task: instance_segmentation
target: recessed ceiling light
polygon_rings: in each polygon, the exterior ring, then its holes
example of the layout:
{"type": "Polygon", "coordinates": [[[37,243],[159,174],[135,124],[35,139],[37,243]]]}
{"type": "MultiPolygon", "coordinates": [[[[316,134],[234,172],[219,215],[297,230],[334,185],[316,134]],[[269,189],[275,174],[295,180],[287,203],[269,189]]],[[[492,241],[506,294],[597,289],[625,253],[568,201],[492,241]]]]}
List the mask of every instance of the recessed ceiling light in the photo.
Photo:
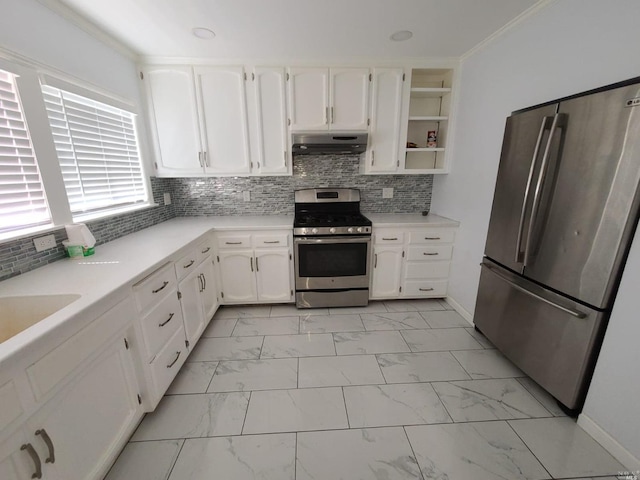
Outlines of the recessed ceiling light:
{"type": "Polygon", "coordinates": [[[201,39],[210,39],[215,37],[215,33],[211,30],[207,28],[199,27],[197,27],[192,29],[192,31],[193,35],[201,39]]]}
{"type": "Polygon", "coordinates": [[[407,30],[402,30],[404,31],[398,31],[394,33],[390,36],[390,39],[394,41],[405,41],[411,38],[412,38],[413,34],[412,32],[407,30]]]}

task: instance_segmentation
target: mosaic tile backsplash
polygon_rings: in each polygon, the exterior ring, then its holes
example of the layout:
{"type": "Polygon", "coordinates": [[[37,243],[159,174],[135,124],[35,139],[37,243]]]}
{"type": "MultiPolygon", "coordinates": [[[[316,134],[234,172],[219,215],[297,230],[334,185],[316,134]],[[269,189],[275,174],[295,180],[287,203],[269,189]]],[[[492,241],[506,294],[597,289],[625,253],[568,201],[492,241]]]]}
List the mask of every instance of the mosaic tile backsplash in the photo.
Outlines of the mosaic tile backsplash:
{"type": "MultiPolygon", "coordinates": [[[[123,236],[167,220],[175,216],[175,205],[164,206],[162,194],[170,190],[170,179],[163,179],[151,178],[152,193],[155,202],[160,206],[86,223],[99,245],[123,236]]],[[[21,274],[64,258],[65,254],[61,242],[67,238],[66,229],[62,228],[52,232],[55,236],[57,247],[41,252],[36,252],[32,239],[45,235],[41,233],[0,244],[0,281],[21,274]]]]}
{"type": "Polygon", "coordinates": [[[293,176],[259,177],[228,177],[178,178],[172,179],[172,192],[176,216],[230,215],[264,215],[293,214],[293,193],[295,189],[318,187],[332,187],[357,188],[361,190],[361,208],[362,212],[381,213],[416,213],[430,209],[433,175],[360,175],[359,170],[359,156],[321,155],[323,156],[298,156],[294,158],[293,169],[293,176]],[[382,199],[382,188],[394,187],[393,199],[382,199]],[[243,191],[250,191],[251,200],[247,202],[243,201],[243,191]]]}
{"type": "MultiPolygon", "coordinates": [[[[379,213],[417,213],[430,208],[433,177],[429,175],[360,175],[359,170],[359,156],[324,155],[320,156],[299,156],[294,159],[293,176],[257,177],[150,178],[154,200],[160,206],[87,223],[99,245],[178,216],[233,215],[266,215],[293,214],[293,191],[300,188],[330,187],[357,188],[361,190],[361,208],[364,212],[379,213]],[[393,187],[393,199],[382,199],[382,188],[393,187]],[[169,192],[172,197],[172,204],[164,207],[163,194],[169,192]],[[250,191],[251,201],[243,202],[243,191],[250,191]]],[[[52,232],[59,247],[37,253],[32,241],[43,234],[35,235],[0,244],[0,281],[26,272],[64,258],[64,252],[61,241],[66,239],[66,232],[64,228],[52,232]]]]}

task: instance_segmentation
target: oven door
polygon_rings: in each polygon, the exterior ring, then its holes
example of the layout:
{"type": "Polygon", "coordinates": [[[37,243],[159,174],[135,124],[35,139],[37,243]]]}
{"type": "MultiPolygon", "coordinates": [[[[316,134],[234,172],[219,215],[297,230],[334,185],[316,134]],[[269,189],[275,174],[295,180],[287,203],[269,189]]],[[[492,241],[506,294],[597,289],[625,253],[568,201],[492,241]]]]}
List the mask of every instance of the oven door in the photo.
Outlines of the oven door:
{"type": "Polygon", "coordinates": [[[359,237],[295,237],[294,243],[296,278],[296,290],[338,289],[353,288],[369,288],[369,265],[371,236],[359,237]]]}

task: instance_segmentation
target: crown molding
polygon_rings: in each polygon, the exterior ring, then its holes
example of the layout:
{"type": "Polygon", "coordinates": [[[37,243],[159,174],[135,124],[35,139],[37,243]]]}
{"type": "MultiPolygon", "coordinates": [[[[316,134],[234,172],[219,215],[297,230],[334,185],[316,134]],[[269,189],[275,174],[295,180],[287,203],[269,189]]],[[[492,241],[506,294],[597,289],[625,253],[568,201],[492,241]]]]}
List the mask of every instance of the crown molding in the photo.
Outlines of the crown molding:
{"type": "Polygon", "coordinates": [[[61,2],[60,0],[36,0],[41,4],[47,8],[98,40],[124,56],[132,60],[137,61],[139,56],[137,52],[130,47],[113,36],[77,12],[61,2]]]}
{"type": "Polygon", "coordinates": [[[489,36],[459,57],[461,62],[478,52],[486,47],[498,38],[518,25],[530,17],[531,17],[538,13],[544,8],[558,1],[559,0],[539,0],[538,2],[526,10],[489,36]]]}

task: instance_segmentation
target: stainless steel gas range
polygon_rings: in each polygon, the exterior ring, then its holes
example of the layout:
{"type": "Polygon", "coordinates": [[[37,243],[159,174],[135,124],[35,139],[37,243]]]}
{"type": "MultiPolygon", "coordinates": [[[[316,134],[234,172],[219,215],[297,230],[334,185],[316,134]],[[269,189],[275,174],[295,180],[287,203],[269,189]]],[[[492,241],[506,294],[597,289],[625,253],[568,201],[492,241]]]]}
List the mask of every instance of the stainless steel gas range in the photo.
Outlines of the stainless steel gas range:
{"type": "Polygon", "coordinates": [[[360,192],[356,189],[319,188],[295,191],[294,246],[295,263],[296,307],[301,308],[363,306],[368,304],[369,292],[369,278],[372,222],[360,213],[360,192]]]}

